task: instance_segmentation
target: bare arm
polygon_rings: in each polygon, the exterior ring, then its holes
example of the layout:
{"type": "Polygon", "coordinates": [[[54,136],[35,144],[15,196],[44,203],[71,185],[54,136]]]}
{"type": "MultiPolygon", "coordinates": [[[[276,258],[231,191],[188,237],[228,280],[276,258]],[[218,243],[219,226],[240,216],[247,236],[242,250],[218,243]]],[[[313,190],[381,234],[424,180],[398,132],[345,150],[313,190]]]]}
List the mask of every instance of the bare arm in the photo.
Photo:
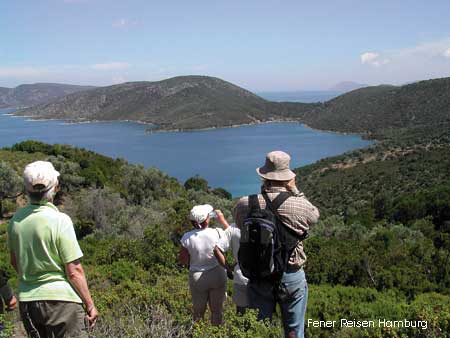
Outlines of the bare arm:
{"type": "Polygon", "coordinates": [[[220,265],[227,269],[227,264],[225,256],[221,250],[216,246],[215,247],[213,251],[213,252],[216,258],[220,265]]]}
{"type": "Polygon", "coordinates": [[[87,316],[91,327],[93,327],[98,317],[98,312],[91,297],[88,287],[84,271],[80,261],[76,260],[65,265],[66,274],[71,284],[74,288],[82,300],[86,308],[87,316]]]}
{"type": "Polygon", "coordinates": [[[179,253],[178,260],[180,264],[180,265],[184,266],[188,266],[189,265],[189,261],[190,259],[188,250],[184,247],[181,247],[179,253]]]}
{"type": "Polygon", "coordinates": [[[228,229],[229,227],[229,225],[223,214],[221,210],[215,210],[215,211],[217,214],[217,221],[222,224],[224,230],[228,229]]]}

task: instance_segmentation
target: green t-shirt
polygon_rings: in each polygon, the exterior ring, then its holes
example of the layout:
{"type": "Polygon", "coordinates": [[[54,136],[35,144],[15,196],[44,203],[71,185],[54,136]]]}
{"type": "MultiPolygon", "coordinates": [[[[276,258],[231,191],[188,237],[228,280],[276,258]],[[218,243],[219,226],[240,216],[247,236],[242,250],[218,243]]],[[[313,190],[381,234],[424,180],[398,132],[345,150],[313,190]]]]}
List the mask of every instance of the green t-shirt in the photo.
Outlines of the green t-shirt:
{"type": "Polygon", "coordinates": [[[15,256],[19,272],[19,290],[18,294],[20,301],[55,300],[82,303],[80,298],[67,279],[65,272],[65,264],[75,261],[83,256],[76,237],[72,222],[69,216],[61,212],[51,203],[44,203],[40,204],[30,204],[18,210],[8,225],[8,243],[10,250],[15,256]]]}

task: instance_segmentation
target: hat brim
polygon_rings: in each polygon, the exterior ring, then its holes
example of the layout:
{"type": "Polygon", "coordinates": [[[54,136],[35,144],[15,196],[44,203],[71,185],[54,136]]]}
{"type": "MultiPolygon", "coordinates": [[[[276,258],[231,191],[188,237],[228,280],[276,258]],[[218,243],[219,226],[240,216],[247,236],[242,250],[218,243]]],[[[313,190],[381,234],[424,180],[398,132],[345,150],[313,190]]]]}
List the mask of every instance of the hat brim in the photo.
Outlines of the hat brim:
{"type": "Polygon", "coordinates": [[[256,168],[256,173],[257,171],[258,175],[265,179],[277,181],[288,181],[296,177],[295,173],[289,169],[285,169],[281,171],[271,171],[264,167],[264,166],[262,167],[256,168]]]}

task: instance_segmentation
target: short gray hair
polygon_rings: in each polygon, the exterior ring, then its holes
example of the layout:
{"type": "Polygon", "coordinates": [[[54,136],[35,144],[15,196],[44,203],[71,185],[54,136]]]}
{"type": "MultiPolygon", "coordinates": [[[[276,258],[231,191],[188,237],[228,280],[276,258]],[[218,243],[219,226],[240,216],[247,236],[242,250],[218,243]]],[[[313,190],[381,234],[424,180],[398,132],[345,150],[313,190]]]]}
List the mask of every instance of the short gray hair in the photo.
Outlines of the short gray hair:
{"type": "Polygon", "coordinates": [[[57,184],[51,188],[47,191],[41,192],[31,192],[27,191],[27,193],[30,198],[31,202],[40,202],[45,200],[49,202],[52,202],[54,198],[55,197],[57,184]]]}

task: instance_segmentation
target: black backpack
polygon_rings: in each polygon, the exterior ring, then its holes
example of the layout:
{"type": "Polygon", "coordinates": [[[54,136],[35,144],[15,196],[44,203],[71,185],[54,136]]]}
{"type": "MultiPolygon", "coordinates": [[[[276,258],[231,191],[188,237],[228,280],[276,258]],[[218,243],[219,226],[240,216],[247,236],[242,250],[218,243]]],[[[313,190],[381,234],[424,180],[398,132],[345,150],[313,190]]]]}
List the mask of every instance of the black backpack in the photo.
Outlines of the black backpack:
{"type": "Polygon", "coordinates": [[[280,206],[292,195],[287,192],[281,192],[272,202],[265,193],[262,194],[266,203],[266,209],[261,209],[257,195],[253,195],[249,196],[249,212],[241,228],[241,232],[240,247],[238,253],[238,258],[240,267],[244,276],[253,281],[269,280],[274,281],[279,280],[284,272],[286,271],[289,259],[298,242],[306,238],[305,235],[300,236],[293,230],[283,225],[277,211],[280,206]]]}

